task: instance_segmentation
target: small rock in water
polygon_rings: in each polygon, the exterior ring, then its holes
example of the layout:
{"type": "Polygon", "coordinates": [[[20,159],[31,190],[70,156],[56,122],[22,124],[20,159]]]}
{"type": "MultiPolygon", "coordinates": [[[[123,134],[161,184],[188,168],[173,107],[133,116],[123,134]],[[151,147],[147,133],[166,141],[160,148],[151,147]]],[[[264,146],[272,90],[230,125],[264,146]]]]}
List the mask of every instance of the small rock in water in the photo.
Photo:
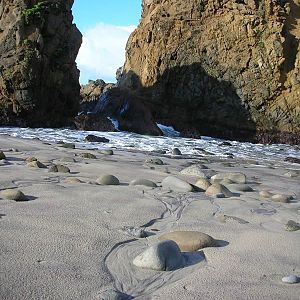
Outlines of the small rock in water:
{"type": "Polygon", "coordinates": [[[221,144],[218,145],[223,146],[232,146],[232,144],[231,143],[224,141],[226,142],[222,142],[221,144]]]}
{"type": "Polygon", "coordinates": [[[143,238],[147,237],[147,233],[146,233],[144,228],[138,227],[128,226],[124,226],[122,229],[122,231],[126,233],[128,235],[139,238],[143,238]]]}
{"type": "Polygon", "coordinates": [[[172,151],[172,155],[182,155],[181,151],[177,148],[174,148],[172,151]]]}
{"type": "Polygon", "coordinates": [[[273,194],[268,191],[264,190],[259,192],[259,196],[263,198],[270,198],[275,194],[273,194]]]}
{"type": "Polygon", "coordinates": [[[199,178],[195,184],[195,186],[205,191],[211,186],[211,183],[209,182],[210,181],[204,178],[200,178],[200,180],[199,178]]]}
{"type": "Polygon", "coordinates": [[[90,153],[83,153],[79,154],[79,156],[85,159],[96,159],[96,156],[94,154],[90,153]]]}
{"type": "Polygon", "coordinates": [[[113,175],[104,175],[100,177],[99,177],[96,182],[99,184],[104,185],[119,185],[120,183],[118,178],[113,175]]]}
{"type": "Polygon", "coordinates": [[[289,220],[285,226],[286,231],[296,231],[300,230],[300,224],[292,220],[289,220]]]}
{"type": "Polygon", "coordinates": [[[138,267],[160,271],[172,271],[184,267],[184,259],[180,250],[179,246],[175,242],[170,240],[165,240],[167,241],[162,241],[158,243],[151,246],[133,260],[133,264],[138,267]]]}
{"type": "Polygon", "coordinates": [[[104,143],[108,143],[109,141],[110,140],[104,137],[101,137],[93,135],[89,135],[85,137],[85,141],[90,142],[104,143]]]}
{"type": "Polygon", "coordinates": [[[228,190],[225,186],[222,185],[217,183],[213,183],[206,191],[205,194],[208,196],[214,196],[218,198],[228,197],[232,197],[233,196],[232,192],[228,190]],[[222,196],[223,195],[225,196],[222,196]]]}
{"type": "Polygon", "coordinates": [[[130,185],[135,186],[145,186],[155,188],[157,187],[156,183],[153,182],[149,180],[145,179],[135,179],[130,182],[130,185]]]}
{"type": "Polygon", "coordinates": [[[147,164],[163,165],[164,164],[162,160],[158,158],[148,158],[150,159],[146,159],[145,162],[147,164]]]}
{"type": "Polygon", "coordinates": [[[0,160],[5,159],[6,159],[6,157],[3,151],[0,151],[0,160]]]}
{"type": "Polygon", "coordinates": [[[300,278],[298,276],[294,275],[289,275],[287,276],[282,278],[282,282],[292,284],[298,283],[300,280],[300,278]]]}
{"type": "Polygon", "coordinates": [[[167,176],[162,182],[162,186],[164,189],[168,189],[177,192],[191,192],[193,191],[193,187],[189,183],[178,178],[173,176],[167,176]]]}
{"type": "Polygon", "coordinates": [[[1,190],[0,196],[5,199],[19,201],[28,201],[28,199],[24,194],[24,193],[19,190],[11,189],[7,189],[2,191],[1,190]]]}
{"type": "Polygon", "coordinates": [[[66,173],[70,173],[70,169],[67,167],[63,165],[53,165],[49,167],[49,172],[53,172],[66,173]]]}
{"type": "Polygon", "coordinates": [[[196,251],[203,248],[209,247],[213,247],[217,246],[217,244],[215,240],[210,236],[204,233],[195,231],[177,231],[173,232],[167,233],[159,237],[159,240],[171,240],[177,243],[181,251],[196,251]]]}
{"type": "Polygon", "coordinates": [[[280,194],[276,194],[272,196],[271,199],[271,200],[275,202],[288,203],[291,198],[290,196],[280,194]]]}
{"type": "Polygon", "coordinates": [[[64,143],[60,145],[62,146],[61,147],[69,149],[75,149],[75,144],[71,143],[64,143]]]}
{"type": "Polygon", "coordinates": [[[113,155],[114,154],[113,150],[108,149],[106,150],[102,150],[101,149],[100,154],[107,155],[113,155]]]}
{"type": "Polygon", "coordinates": [[[28,167],[35,168],[47,168],[44,164],[38,161],[31,161],[33,162],[29,162],[27,165],[28,167]]]}
{"type": "Polygon", "coordinates": [[[300,164],[300,158],[292,157],[288,157],[283,161],[294,163],[300,164]]]}
{"type": "Polygon", "coordinates": [[[33,157],[29,157],[24,160],[28,163],[32,162],[37,161],[37,158],[33,157]]]}
{"type": "Polygon", "coordinates": [[[213,182],[217,181],[221,181],[225,179],[229,179],[235,183],[246,183],[246,178],[245,174],[237,172],[235,172],[230,173],[220,173],[215,175],[211,178],[213,182]]]}

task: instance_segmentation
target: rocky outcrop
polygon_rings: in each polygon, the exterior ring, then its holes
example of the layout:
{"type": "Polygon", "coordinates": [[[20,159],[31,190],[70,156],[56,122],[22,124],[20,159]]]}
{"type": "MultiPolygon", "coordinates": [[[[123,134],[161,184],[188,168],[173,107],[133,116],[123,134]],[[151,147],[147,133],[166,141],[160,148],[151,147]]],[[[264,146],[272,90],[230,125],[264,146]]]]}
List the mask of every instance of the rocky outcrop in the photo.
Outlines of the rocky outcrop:
{"type": "Polygon", "coordinates": [[[118,85],[132,89],[146,100],[156,120],[160,123],[173,126],[180,131],[198,130],[201,134],[250,140],[256,138],[271,141],[274,135],[277,142],[291,137],[288,142],[300,142],[300,53],[299,49],[300,23],[300,0],[288,0],[284,1],[274,0],[193,0],[189,1],[171,0],[143,0],[143,9],[141,22],[129,39],[126,50],[126,60],[118,85]]]}
{"type": "Polygon", "coordinates": [[[79,74],[75,61],[81,42],[81,35],[74,24],[71,9],[74,0],[55,0],[49,1],[27,0],[0,0],[0,124],[7,125],[55,127],[65,125],[78,113],[80,95],[79,74]]]}

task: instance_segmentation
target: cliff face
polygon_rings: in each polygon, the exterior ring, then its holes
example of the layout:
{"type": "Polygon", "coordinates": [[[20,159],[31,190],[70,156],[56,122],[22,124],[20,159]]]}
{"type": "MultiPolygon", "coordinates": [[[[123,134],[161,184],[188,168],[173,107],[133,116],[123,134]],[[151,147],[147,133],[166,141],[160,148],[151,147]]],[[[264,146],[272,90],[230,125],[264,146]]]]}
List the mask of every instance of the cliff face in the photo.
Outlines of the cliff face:
{"type": "Polygon", "coordinates": [[[193,0],[189,1],[171,0],[144,0],[141,22],[128,41],[126,52],[126,59],[119,85],[139,91],[147,100],[157,121],[174,126],[182,131],[196,130],[204,134],[236,138],[249,137],[256,132],[277,132],[280,140],[281,133],[288,132],[299,138],[300,126],[300,53],[299,49],[300,27],[300,0],[279,1],[275,0],[193,0]]]}
{"type": "Polygon", "coordinates": [[[81,35],[74,24],[71,9],[74,0],[55,0],[49,1],[27,0],[0,0],[0,124],[10,125],[54,127],[64,125],[77,113],[80,96],[79,73],[76,66],[75,61],[81,42],[81,35]]]}

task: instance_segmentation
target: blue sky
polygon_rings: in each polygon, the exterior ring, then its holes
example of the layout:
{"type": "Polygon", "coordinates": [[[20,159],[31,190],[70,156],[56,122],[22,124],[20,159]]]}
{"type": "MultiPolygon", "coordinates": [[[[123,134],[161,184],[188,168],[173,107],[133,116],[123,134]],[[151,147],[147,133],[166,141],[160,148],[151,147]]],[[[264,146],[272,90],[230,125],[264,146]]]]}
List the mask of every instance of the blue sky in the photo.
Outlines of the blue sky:
{"type": "Polygon", "coordinates": [[[141,0],[75,0],[73,7],[74,22],[83,34],[83,43],[77,58],[78,67],[81,72],[80,81],[84,84],[90,79],[96,80],[100,78],[108,82],[115,82],[115,72],[117,68],[123,65],[125,57],[125,48],[126,42],[130,34],[138,24],[141,13],[141,0]]]}

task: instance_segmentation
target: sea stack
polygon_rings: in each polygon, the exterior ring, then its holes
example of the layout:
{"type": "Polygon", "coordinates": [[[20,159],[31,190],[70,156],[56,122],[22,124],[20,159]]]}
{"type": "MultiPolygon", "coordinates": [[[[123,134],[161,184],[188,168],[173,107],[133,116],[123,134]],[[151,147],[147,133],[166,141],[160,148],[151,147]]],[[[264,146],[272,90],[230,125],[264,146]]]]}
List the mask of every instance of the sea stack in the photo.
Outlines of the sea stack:
{"type": "Polygon", "coordinates": [[[81,34],[73,23],[73,18],[71,10],[73,4],[73,0],[38,1],[20,0],[9,1],[1,0],[0,5],[0,125],[9,125],[39,127],[58,127],[68,124],[78,111],[80,95],[79,74],[75,61],[82,39],[81,34]]]}
{"type": "Polygon", "coordinates": [[[212,0],[199,0],[184,1],[176,0],[164,1],[144,0],[142,4],[143,8],[140,24],[130,37],[126,49],[126,62],[119,80],[119,86],[128,87],[143,94],[157,122],[172,126],[184,133],[197,131],[204,135],[245,140],[255,140],[263,142],[284,142],[295,143],[299,142],[300,128],[300,58],[298,33],[300,29],[299,15],[300,5],[298,1],[288,0],[284,2],[266,0],[232,1],[220,2],[212,0]]]}

